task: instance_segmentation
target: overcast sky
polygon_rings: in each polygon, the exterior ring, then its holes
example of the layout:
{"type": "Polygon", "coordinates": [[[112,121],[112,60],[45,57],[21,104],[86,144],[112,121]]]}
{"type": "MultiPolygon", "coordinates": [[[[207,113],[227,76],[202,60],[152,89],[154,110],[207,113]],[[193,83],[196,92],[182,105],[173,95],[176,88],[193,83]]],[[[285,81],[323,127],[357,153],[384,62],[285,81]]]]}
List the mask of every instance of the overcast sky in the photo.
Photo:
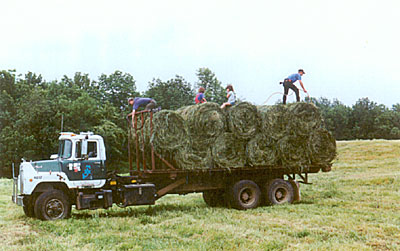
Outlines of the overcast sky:
{"type": "MultiPolygon", "coordinates": [[[[302,81],[312,97],[336,98],[348,105],[353,105],[360,97],[368,97],[372,100],[390,106],[400,102],[400,65],[399,0],[346,0],[324,1],[317,0],[299,1],[292,0],[278,1],[192,1],[188,0],[176,1],[110,1],[88,0],[8,1],[1,1],[0,70],[14,69],[23,74],[30,71],[40,74],[48,81],[59,79],[65,74],[72,77],[75,72],[88,73],[93,80],[103,73],[109,74],[117,70],[129,73],[136,79],[139,91],[145,91],[149,81],[156,77],[166,81],[178,74],[193,84],[197,80],[196,71],[201,67],[209,67],[224,84],[233,83],[239,98],[258,104],[263,103],[271,94],[282,91],[282,86],[277,83],[302,67],[306,72],[302,81]]],[[[276,95],[271,97],[268,103],[275,103],[282,96],[276,95]]]]}

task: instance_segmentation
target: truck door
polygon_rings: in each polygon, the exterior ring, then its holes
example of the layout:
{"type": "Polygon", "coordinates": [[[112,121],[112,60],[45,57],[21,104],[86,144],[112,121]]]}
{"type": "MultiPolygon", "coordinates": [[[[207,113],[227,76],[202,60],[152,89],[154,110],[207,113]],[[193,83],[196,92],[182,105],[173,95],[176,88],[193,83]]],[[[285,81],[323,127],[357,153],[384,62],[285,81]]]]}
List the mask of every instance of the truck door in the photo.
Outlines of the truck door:
{"type": "Polygon", "coordinates": [[[99,150],[99,146],[98,141],[92,140],[83,141],[82,151],[83,159],[81,156],[81,179],[83,180],[102,179],[106,179],[106,174],[104,162],[100,157],[99,150]]]}
{"type": "Polygon", "coordinates": [[[104,162],[104,160],[101,160],[99,153],[99,145],[97,141],[93,140],[80,140],[75,142],[75,145],[72,158],[68,160],[63,160],[63,170],[67,175],[70,180],[91,180],[102,179],[106,178],[106,172],[104,162]]]}

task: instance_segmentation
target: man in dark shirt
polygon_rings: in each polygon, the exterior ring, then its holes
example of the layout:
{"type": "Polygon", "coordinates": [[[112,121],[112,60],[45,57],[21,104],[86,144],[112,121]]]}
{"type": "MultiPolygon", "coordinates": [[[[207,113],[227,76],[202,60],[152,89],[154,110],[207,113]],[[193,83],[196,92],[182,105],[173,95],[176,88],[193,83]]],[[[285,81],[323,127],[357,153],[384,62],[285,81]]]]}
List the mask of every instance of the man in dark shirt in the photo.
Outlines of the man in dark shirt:
{"type": "Polygon", "coordinates": [[[287,96],[290,88],[291,89],[295,92],[297,102],[301,101],[300,100],[299,89],[293,84],[298,80],[304,92],[307,93],[306,89],[304,87],[303,83],[301,79],[301,76],[305,74],[304,70],[299,68],[298,73],[292,74],[285,79],[283,83],[284,88],[283,103],[283,104],[287,104],[286,103],[287,96]]]}
{"type": "Polygon", "coordinates": [[[128,101],[129,105],[133,105],[133,108],[132,113],[128,114],[129,115],[127,116],[132,115],[132,124],[134,123],[134,119],[136,110],[140,107],[145,107],[145,110],[150,111],[150,110],[155,108],[156,107],[156,103],[154,99],[148,98],[141,98],[138,97],[134,98],[129,98],[128,101]]]}

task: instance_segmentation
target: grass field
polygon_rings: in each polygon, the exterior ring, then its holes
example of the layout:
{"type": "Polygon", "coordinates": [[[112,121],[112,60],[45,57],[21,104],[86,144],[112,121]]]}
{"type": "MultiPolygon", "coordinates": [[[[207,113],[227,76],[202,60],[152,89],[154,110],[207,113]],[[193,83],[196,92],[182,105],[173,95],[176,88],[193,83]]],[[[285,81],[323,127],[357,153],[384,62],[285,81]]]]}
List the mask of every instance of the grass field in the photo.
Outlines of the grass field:
{"type": "Polygon", "coordinates": [[[261,207],[254,210],[240,211],[232,209],[207,207],[200,194],[192,194],[184,196],[169,195],[159,200],[155,206],[133,207],[122,209],[115,206],[110,210],[82,211],[73,210],[72,219],[49,222],[45,222],[25,217],[22,208],[11,203],[12,181],[7,179],[0,179],[0,250],[132,250],[157,249],[212,250],[216,249],[241,250],[400,250],[400,141],[363,141],[338,142],[338,157],[331,172],[309,175],[313,186],[302,185],[302,202],[292,205],[261,207]]]}

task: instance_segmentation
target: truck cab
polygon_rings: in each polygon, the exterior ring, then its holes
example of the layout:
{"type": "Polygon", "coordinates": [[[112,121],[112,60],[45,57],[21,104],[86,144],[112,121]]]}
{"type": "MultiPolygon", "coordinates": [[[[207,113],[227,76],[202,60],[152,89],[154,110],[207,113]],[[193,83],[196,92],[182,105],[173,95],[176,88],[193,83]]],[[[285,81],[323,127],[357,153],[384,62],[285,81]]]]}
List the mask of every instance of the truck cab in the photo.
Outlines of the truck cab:
{"type": "Polygon", "coordinates": [[[82,133],[78,135],[71,133],[62,133],[59,139],[59,150],[55,160],[61,169],[62,172],[65,173],[69,181],[80,181],[81,184],[86,185],[86,181],[97,180],[101,180],[106,178],[106,173],[105,162],[106,158],[104,142],[102,137],[89,132],[90,133],[82,133]]]}
{"type": "Polygon", "coordinates": [[[101,189],[106,183],[106,166],[105,168],[106,155],[104,141],[102,137],[91,132],[84,132],[77,134],[70,132],[61,132],[59,139],[59,146],[58,153],[52,155],[50,160],[31,161],[29,162],[23,160],[19,168],[19,173],[18,177],[14,178],[13,201],[17,204],[24,207],[24,212],[29,216],[34,216],[36,211],[40,211],[37,201],[43,194],[55,189],[59,198],[53,200],[52,205],[48,205],[47,211],[52,211],[51,208],[57,208],[64,200],[68,201],[69,211],[67,210],[61,213],[66,205],[50,212],[50,218],[58,217],[65,218],[70,212],[70,205],[76,204],[75,195],[79,190],[90,189],[101,189]],[[63,195],[59,196],[62,191],[63,195]]]}

